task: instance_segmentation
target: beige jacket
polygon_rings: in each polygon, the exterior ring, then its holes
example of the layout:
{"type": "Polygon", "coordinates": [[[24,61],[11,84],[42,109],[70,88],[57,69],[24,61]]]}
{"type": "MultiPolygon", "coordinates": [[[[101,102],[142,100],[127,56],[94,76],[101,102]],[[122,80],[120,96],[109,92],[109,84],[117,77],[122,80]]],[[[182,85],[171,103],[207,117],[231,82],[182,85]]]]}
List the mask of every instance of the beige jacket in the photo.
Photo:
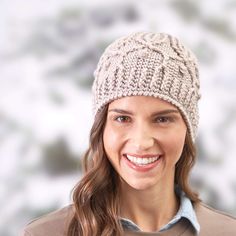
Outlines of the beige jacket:
{"type": "MultiPolygon", "coordinates": [[[[194,206],[199,223],[201,228],[199,236],[236,236],[236,218],[233,217],[226,214],[213,209],[209,207],[202,203],[194,205],[194,206]]],[[[47,215],[33,221],[27,225],[22,234],[22,236],[66,236],[66,231],[69,221],[73,214],[73,206],[67,206],[67,207],[51,213],[47,215]]],[[[163,232],[157,233],[134,232],[130,232],[126,231],[125,236],[132,236],[136,235],[143,236],[156,236],[160,235],[165,236],[191,236],[196,235],[190,223],[186,219],[182,219],[170,229],[163,232]]]]}

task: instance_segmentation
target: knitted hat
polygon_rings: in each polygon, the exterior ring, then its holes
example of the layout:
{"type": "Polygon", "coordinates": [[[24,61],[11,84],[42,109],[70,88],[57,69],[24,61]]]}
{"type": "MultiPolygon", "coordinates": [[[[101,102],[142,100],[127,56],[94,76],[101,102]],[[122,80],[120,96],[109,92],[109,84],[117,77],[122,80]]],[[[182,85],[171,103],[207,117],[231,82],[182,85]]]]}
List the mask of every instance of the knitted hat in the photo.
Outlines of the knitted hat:
{"type": "Polygon", "coordinates": [[[198,110],[198,100],[200,99],[199,88],[199,79],[197,62],[195,57],[192,52],[185,47],[178,39],[170,35],[164,33],[142,32],[139,32],[120,38],[116,40],[106,48],[98,63],[97,67],[94,73],[95,79],[92,87],[93,97],[93,109],[95,115],[106,104],[116,99],[127,96],[136,96],[138,95],[151,96],[162,99],[176,106],[181,113],[185,121],[193,141],[195,140],[199,117],[198,110]]]}

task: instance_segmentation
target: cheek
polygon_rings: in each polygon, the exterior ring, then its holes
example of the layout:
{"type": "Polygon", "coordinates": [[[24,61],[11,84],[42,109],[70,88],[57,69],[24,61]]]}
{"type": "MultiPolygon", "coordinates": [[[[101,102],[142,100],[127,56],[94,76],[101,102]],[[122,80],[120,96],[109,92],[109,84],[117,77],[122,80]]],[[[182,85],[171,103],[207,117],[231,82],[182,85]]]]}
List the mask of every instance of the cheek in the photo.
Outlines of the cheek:
{"type": "Polygon", "coordinates": [[[109,159],[113,157],[115,153],[117,153],[121,145],[121,142],[123,138],[123,134],[117,130],[117,129],[113,127],[108,124],[105,127],[103,135],[103,140],[104,146],[106,153],[107,154],[109,159]]]}
{"type": "Polygon", "coordinates": [[[106,125],[103,134],[103,140],[105,152],[108,159],[112,165],[114,169],[118,172],[119,172],[119,165],[120,159],[119,155],[121,151],[122,145],[123,136],[121,132],[117,132],[117,129],[113,129],[115,128],[108,125],[106,125]]]}
{"type": "Polygon", "coordinates": [[[165,148],[169,157],[172,158],[170,159],[176,163],[179,159],[182,153],[185,141],[186,132],[180,131],[181,132],[177,132],[173,135],[167,139],[166,138],[165,144],[165,148]]]}

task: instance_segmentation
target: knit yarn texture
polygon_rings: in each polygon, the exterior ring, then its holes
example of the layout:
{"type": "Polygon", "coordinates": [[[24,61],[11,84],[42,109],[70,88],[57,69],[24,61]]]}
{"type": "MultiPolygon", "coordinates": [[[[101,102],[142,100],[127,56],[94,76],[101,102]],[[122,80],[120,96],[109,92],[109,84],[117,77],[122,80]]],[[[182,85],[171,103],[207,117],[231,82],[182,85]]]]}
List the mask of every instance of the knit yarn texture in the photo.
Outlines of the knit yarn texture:
{"type": "Polygon", "coordinates": [[[106,48],[99,61],[94,74],[95,79],[92,87],[93,97],[93,111],[95,116],[104,105],[116,99],[128,96],[152,96],[166,101],[177,107],[181,113],[184,119],[191,137],[194,142],[195,140],[199,119],[198,106],[198,100],[200,99],[199,88],[199,78],[197,60],[193,53],[188,49],[176,38],[170,35],[164,33],[142,32],[137,32],[116,40],[106,48]]]}

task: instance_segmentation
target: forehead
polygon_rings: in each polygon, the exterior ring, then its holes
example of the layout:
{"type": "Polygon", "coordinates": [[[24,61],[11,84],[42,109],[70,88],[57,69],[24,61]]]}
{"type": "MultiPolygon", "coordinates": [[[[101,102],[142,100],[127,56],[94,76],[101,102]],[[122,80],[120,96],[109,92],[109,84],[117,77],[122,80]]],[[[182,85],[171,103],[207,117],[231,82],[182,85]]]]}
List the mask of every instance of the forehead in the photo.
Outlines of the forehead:
{"type": "Polygon", "coordinates": [[[124,109],[137,111],[140,110],[157,110],[170,109],[174,109],[178,110],[175,106],[170,103],[159,98],[157,98],[149,96],[126,96],[128,97],[123,97],[119,99],[113,101],[109,104],[109,108],[120,108],[124,109]]]}

